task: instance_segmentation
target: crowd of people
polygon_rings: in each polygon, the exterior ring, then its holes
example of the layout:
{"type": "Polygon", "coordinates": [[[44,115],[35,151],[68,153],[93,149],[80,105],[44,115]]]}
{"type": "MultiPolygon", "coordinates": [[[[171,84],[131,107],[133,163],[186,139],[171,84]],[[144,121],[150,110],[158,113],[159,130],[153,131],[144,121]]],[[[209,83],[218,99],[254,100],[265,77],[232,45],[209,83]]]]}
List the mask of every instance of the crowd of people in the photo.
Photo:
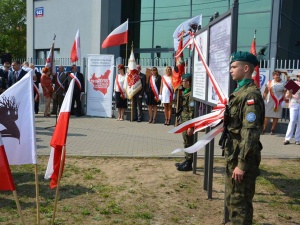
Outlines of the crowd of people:
{"type": "MultiPolygon", "coordinates": [[[[13,63],[5,62],[3,63],[3,67],[0,71],[0,94],[4,93],[7,89],[20,80],[29,72],[38,91],[39,86],[42,88],[42,93],[45,99],[44,117],[50,117],[51,114],[58,114],[60,109],[66,92],[69,84],[71,80],[70,72],[66,72],[64,66],[59,66],[57,72],[53,72],[51,68],[45,66],[42,70],[42,75],[35,67],[35,65],[26,61],[22,64],[17,60],[11,62],[13,63]],[[50,110],[51,106],[52,101],[52,110],[50,110]]],[[[75,115],[78,117],[83,116],[81,104],[82,98],[84,91],[84,75],[77,71],[77,67],[74,63],[71,67],[71,72],[76,78],[76,84],[74,88],[71,109],[71,115],[75,115]]],[[[39,105],[40,99],[38,98],[39,94],[37,91],[34,91],[34,108],[35,114],[39,114],[39,105]]]]}
{"type": "MultiPolygon", "coordinates": [[[[164,119],[165,117],[164,125],[171,125],[171,118],[173,110],[173,103],[175,96],[174,90],[172,84],[172,68],[169,66],[167,66],[164,75],[159,75],[157,67],[152,67],[151,71],[151,75],[147,76],[143,73],[141,73],[141,66],[137,64],[137,69],[142,88],[134,95],[133,100],[133,104],[134,112],[133,121],[142,122],[143,120],[142,104],[144,99],[147,106],[149,117],[148,123],[156,124],[157,111],[158,105],[163,105],[164,111],[164,119]]],[[[124,64],[120,64],[117,68],[118,68],[118,73],[115,80],[114,85],[114,95],[116,103],[116,107],[118,110],[118,116],[117,120],[120,121],[124,120],[124,113],[128,103],[126,95],[126,91],[124,88],[124,82],[126,77],[124,64]]]]}

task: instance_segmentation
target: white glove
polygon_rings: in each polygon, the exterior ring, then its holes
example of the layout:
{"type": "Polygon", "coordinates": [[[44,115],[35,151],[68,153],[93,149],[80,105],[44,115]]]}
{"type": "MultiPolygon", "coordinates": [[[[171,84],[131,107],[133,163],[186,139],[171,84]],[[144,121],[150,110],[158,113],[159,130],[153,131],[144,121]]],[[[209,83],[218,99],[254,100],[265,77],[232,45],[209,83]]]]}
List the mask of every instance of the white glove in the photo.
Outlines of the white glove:
{"type": "Polygon", "coordinates": [[[176,96],[175,92],[173,95],[173,100],[175,100],[176,96]]]}
{"type": "Polygon", "coordinates": [[[159,95],[159,100],[162,100],[162,95],[159,95]]]}

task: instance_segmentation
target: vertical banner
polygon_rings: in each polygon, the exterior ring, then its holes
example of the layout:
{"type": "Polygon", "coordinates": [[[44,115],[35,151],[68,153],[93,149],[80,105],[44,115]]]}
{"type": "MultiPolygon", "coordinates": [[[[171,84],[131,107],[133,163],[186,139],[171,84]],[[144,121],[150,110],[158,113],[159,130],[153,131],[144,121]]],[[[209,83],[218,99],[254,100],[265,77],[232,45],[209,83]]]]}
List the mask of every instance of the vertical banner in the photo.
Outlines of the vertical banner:
{"type": "Polygon", "coordinates": [[[114,55],[88,55],[88,65],[87,88],[87,115],[91,116],[108,117],[112,117],[112,97],[113,85],[114,59],[114,55]]]}
{"type": "MultiPolygon", "coordinates": [[[[207,79],[208,77],[206,73],[206,70],[201,60],[197,51],[194,51],[194,63],[193,72],[194,70],[193,79],[193,83],[192,81],[193,86],[192,91],[193,89],[193,97],[199,100],[206,100],[207,86],[207,79]]],[[[208,32],[206,29],[205,31],[195,37],[195,41],[197,42],[204,57],[207,64],[207,54],[208,48],[207,50],[208,38],[208,32]]]]}

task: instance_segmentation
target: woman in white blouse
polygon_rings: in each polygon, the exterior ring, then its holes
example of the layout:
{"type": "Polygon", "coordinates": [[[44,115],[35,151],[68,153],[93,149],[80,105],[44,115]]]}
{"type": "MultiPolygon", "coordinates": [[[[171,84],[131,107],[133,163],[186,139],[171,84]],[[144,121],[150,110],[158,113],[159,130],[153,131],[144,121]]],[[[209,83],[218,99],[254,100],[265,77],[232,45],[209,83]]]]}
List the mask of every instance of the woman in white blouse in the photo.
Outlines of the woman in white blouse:
{"type": "Polygon", "coordinates": [[[115,84],[114,82],[115,101],[116,107],[118,110],[118,116],[117,120],[119,121],[123,121],[124,119],[125,108],[126,110],[127,108],[127,102],[126,93],[123,87],[124,82],[126,77],[125,74],[125,68],[123,64],[119,64],[118,67],[118,74],[116,75],[115,84]]]}
{"type": "Polygon", "coordinates": [[[162,78],[160,90],[160,95],[161,103],[165,104],[164,105],[165,126],[166,125],[170,125],[170,122],[172,114],[172,103],[174,96],[174,92],[172,84],[172,68],[169,66],[167,66],[166,69],[166,76],[165,74],[162,78]]]}

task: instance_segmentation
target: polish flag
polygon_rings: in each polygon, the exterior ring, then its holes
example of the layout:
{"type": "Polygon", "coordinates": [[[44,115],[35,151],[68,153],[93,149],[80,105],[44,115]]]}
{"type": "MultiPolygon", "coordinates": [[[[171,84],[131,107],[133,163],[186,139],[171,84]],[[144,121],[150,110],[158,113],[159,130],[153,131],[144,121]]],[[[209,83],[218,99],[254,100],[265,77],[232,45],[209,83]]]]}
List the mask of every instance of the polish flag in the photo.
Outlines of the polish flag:
{"type": "Polygon", "coordinates": [[[0,175],[1,179],[0,186],[0,191],[7,191],[11,190],[12,191],[16,190],[13,180],[10,168],[4,147],[2,140],[1,131],[0,133],[0,175]]]}
{"type": "Polygon", "coordinates": [[[52,69],[52,73],[55,73],[56,71],[54,60],[54,42],[53,42],[49,52],[48,56],[46,60],[45,67],[51,68],[52,69]]]}
{"type": "Polygon", "coordinates": [[[122,24],[111,32],[103,42],[102,44],[102,48],[105,48],[113,46],[117,46],[123,44],[128,43],[128,20],[122,24]]]}
{"type": "Polygon", "coordinates": [[[72,80],[69,87],[63,102],[61,108],[56,126],[50,143],[51,149],[50,155],[45,175],[45,179],[47,179],[51,178],[50,185],[51,190],[57,186],[58,177],[59,173],[60,163],[63,163],[63,169],[64,167],[64,162],[65,161],[61,162],[62,150],[66,143],[67,134],[69,122],[71,107],[75,79],[72,79],[72,80]]]}
{"type": "Polygon", "coordinates": [[[72,47],[71,54],[71,61],[72,63],[78,61],[79,58],[80,60],[80,35],[79,28],[76,34],[74,42],[72,47]]]}

